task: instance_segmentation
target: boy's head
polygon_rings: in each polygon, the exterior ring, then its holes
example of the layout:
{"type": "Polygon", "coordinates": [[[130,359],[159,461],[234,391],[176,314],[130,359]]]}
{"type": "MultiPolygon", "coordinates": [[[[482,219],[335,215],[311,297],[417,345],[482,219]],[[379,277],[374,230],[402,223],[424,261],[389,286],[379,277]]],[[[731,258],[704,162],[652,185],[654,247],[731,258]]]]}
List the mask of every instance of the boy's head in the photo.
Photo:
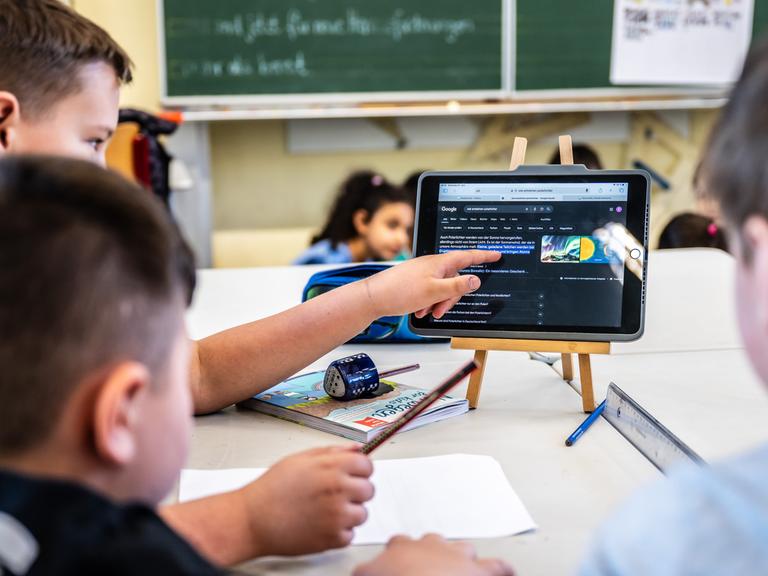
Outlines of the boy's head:
{"type": "Polygon", "coordinates": [[[131,62],[127,55],[105,31],[57,0],[0,0],[0,153],[28,153],[60,155],[81,158],[103,164],[106,145],[117,125],[120,85],[131,81],[131,62]]]}
{"type": "Polygon", "coordinates": [[[740,328],[751,360],[764,381],[768,383],[768,355],[764,354],[768,341],[768,43],[764,42],[752,50],[747,58],[742,75],[734,87],[730,98],[713,130],[699,170],[700,192],[718,202],[722,221],[728,233],[728,245],[737,260],[736,296],[740,328]]]}
{"type": "Polygon", "coordinates": [[[0,463],[23,472],[51,474],[81,481],[116,498],[156,502],[169,490],[185,457],[192,408],[188,388],[188,346],[182,314],[194,288],[194,267],[189,250],[155,199],[118,176],[86,162],[49,157],[18,156],[0,161],[0,367],[0,463]]]}

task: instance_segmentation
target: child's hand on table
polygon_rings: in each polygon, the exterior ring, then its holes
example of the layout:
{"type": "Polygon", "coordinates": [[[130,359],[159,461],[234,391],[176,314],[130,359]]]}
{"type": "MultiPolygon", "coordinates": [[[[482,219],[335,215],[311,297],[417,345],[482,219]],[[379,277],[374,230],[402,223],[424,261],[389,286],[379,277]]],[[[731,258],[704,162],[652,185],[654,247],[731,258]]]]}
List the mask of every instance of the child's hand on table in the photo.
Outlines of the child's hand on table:
{"type": "Polygon", "coordinates": [[[352,447],[332,447],[311,450],[287,457],[274,465],[261,477],[241,490],[252,522],[251,532],[260,555],[296,555],[312,553],[347,546],[352,540],[354,528],[365,522],[368,514],[363,504],[373,497],[374,489],[369,479],[373,469],[370,459],[352,447]]]}

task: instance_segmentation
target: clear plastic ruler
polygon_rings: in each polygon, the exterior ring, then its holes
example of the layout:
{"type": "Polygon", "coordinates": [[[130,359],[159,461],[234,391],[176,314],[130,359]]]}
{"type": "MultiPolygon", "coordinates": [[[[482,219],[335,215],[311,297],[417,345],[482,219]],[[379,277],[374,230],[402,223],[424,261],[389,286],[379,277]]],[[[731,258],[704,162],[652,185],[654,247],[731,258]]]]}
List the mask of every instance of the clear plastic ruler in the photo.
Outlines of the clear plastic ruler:
{"type": "Polygon", "coordinates": [[[706,462],[668,429],[617,386],[612,382],[608,389],[603,417],[625,438],[655,466],[663,473],[667,473],[673,466],[689,462],[702,465],[706,462]]]}

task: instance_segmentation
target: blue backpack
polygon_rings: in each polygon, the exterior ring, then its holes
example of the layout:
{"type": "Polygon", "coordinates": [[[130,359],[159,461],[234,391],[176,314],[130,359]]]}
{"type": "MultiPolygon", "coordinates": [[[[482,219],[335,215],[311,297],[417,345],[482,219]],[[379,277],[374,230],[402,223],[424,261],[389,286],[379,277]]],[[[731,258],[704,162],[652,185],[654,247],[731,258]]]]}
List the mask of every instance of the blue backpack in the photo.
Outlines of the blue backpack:
{"type": "MultiPolygon", "coordinates": [[[[443,338],[424,337],[413,333],[408,326],[408,315],[401,316],[385,316],[375,321],[362,332],[349,341],[349,343],[403,343],[416,342],[421,343],[444,342],[449,339],[443,338]]],[[[362,264],[336,269],[323,271],[313,274],[304,288],[302,296],[303,302],[341,286],[366,278],[391,267],[391,265],[381,264],[362,264]]]]}

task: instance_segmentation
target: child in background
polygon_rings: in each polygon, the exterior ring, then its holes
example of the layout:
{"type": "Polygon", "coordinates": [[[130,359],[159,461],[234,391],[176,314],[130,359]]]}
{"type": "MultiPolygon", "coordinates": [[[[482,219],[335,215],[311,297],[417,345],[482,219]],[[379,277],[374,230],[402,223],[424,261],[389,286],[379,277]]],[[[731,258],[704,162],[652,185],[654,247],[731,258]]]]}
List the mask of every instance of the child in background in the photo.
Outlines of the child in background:
{"type": "Polygon", "coordinates": [[[723,230],[711,219],[701,215],[688,212],[679,214],[670,220],[661,233],[658,245],[659,249],[691,248],[700,247],[716,248],[727,251],[726,239],[723,230]]]}
{"type": "Polygon", "coordinates": [[[371,171],[362,171],[353,174],[343,183],[326,223],[321,232],[312,239],[312,246],[295,260],[293,264],[337,264],[372,261],[389,261],[394,259],[408,247],[414,219],[414,207],[405,191],[386,181],[383,176],[371,171]]]}
{"type": "MultiPolygon", "coordinates": [[[[577,165],[581,164],[592,170],[603,170],[603,165],[596,151],[591,146],[584,144],[575,144],[573,147],[573,163],[577,165]]],[[[557,165],[561,164],[560,152],[558,148],[552,155],[550,159],[549,164],[557,165]]]]}

